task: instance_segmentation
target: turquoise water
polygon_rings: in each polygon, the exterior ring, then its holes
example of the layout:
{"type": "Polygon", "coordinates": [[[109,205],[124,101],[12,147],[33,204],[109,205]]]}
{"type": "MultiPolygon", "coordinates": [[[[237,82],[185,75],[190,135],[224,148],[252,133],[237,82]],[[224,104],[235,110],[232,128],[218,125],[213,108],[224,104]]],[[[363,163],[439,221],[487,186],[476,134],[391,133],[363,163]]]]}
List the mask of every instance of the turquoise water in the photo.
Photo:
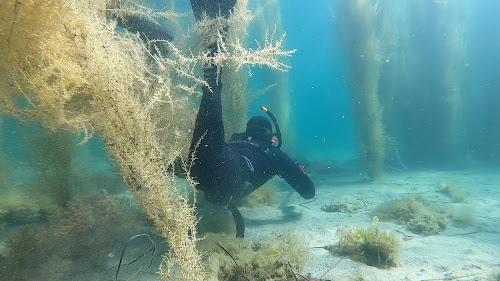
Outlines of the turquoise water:
{"type": "MultiPolygon", "coordinates": [[[[292,67],[286,74],[275,75],[265,68],[253,68],[246,88],[250,94],[275,83],[279,85],[251,102],[247,109],[249,116],[261,113],[258,106],[266,105],[287,129],[283,132],[286,151],[305,166],[317,188],[316,201],[304,202],[283,180],[275,178],[263,188],[268,194],[241,204],[242,215],[247,219],[247,241],[276,237],[275,233],[294,227],[305,236],[310,256],[302,273],[334,280],[353,280],[361,271],[367,280],[454,280],[472,274],[469,280],[498,280],[500,243],[498,237],[500,182],[498,175],[500,152],[500,38],[499,1],[382,1],[354,17],[351,10],[357,7],[330,0],[311,1],[251,2],[248,6],[256,16],[248,31],[247,47],[256,48],[254,37],[261,41],[264,35],[261,23],[276,24],[279,30],[286,31],[285,48],[298,50],[286,63],[292,67]],[[402,256],[399,267],[380,270],[347,257],[338,270],[327,271],[341,258],[316,248],[338,242],[337,231],[344,227],[369,228],[377,206],[389,200],[406,198],[409,194],[421,197],[443,208],[448,226],[436,233],[412,233],[400,220],[381,222],[383,230],[395,233],[402,242],[402,256]],[[364,114],[359,88],[362,93],[374,92],[382,113],[383,139],[379,139],[385,152],[383,180],[370,183],[360,148],[362,143],[360,120],[374,119],[364,114]],[[341,204],[352,211],[326,213],[323,207],[341,204]],[[442,186],[454,186],[463,196],[459,199],[443,191],[442,186]],[[375,74],[376,80],[366,88],[359,87],[364,78],[375,74]],[[474,215],[467,218],[452,217],[458,209],[474,215]],[[367,38],[367,47],[360,40],[349,41],[348,36],[367,38]],[[450,250],[445,254],[439,253],[444,243],[450,250]],[[285,99],[278,91],[286,88],[285,99]]],[[[161,256],[169,248],[154,234],[153,226],[134,201],[99,136],[80,146],[82,136],[49,132],[35,122],[23,122],[4,115],[0,120],[0,271],[15,273],[17,279],[0,274],[5,280],[114,280],[122,251],[127,244],[126,262],[142,255],[142,259],[123,268],[118,280],[125,280],[144,264],[152,253],[149,239],[143,237],[126,244],[136,234],[146,233],[154,239],[157,252],[152,265],[134,280],[158,280],[156,273],[161,256]],[[86,212],[87,217],[77,217],[78,212],[86,212]]],[[[205,204],[200,207],[202,233],[213,231],[235,233],[228,212],[205,204]]],[[[189,1],[180,1],[168,7],[185,14],[179,19],[183,29],[188,29],[192,21],[189,1]]],[[[162,9],[162,2],[149,3],[157,9],[162,9]]]]}
{"type": "MultiPolygon", "coordinates": [[[[386,21],[388,26],[373,26],[373,33],[390,33],[388,37],[380,36],[381,44],[380,55],[384,62],[381,67],[378,96],[384,109],[383,120],[387,133],[395,137],[403,160],[410,167],[440,167],[457,164],[456,159],[475,161],[496,165],[499,152],[498,83],[499,39],[494,33],[500,23],[495,15],[499,8],[497,2],[457,1],[402,1],[384,1],[379,4],[378,15],[371,19],[374,25],[379,21],[386,21]],[[449,114],[447,97],[451,91],[459,92],[458,120],[453,151],[449,151],[450,142],[444,133],[447,129],[449,114]]],[[[350,67],[345,55],[346,49],[357,47],[343,45],[339,30],[343,15],[336,1],[316,1],[312,4],[303,5],[299,0],[292,3],[281,3],[283,28],[287,33],[287,45],[299,50],[291,60],[290,80],[293,85],[292,119],[298,131],[295,150],[302,150],[317,157],[340,158],[344,155],[354,156],[356,149],[356,124],[350,92],[352,85],[359,82],[350,72],[350,67]]]]}

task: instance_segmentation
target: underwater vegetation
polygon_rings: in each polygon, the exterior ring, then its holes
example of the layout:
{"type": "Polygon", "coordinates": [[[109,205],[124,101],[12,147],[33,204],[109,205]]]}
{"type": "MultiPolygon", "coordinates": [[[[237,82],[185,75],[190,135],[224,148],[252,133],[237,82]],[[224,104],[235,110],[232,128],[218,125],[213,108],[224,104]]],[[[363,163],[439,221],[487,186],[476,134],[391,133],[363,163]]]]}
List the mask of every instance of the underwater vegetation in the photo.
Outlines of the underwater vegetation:
{"type": "Polygon", "coordinates": [[[378,218],[374,217],[371,227],[367,229],[360,228],[356,229],[348,228],[341,229],[338,231],[339,241],[337,244],[325,247],[326,249],[333,253],[338,255],[349,256],[352,260],[359,261],[371,266],[382,267],[389,267],[398,266],[399,262],[400,250],[401,245],[397,235],[383,232],[379,229],[378,218]]]}
{"type": "Polygon", "coordinates": [[[363,207],[362,205],[363,203],[359,201],[351,202],[347,202],[343,200],[337,201],[333,201],[333,200],[328,204],[324,204],[326,205],[321,206],[321,210],[326,212],[330,212],[351,213],[355,213],[361,210],[363,207]]]}
{"type": "Polygon", "coordinates": [[[32,145],[28,146],[27,151],[29,155],[27,165],[35,172],[35,187],[39,193],[49,197],[58,207],[65,207],[74,195],[72,192],[73,183],[76,178],[78,173],[72,164],[74,151],[77,144],[77,136],[63,131],[50,131],[43,128],[37,127],[29,131],[30,135],[29,141],[32,145]]]}
{"type": "Polygon", "coordinates": [[[35,209],[28,206],[18,206],[4,210],[0,210],[0,222],[9,225],[22,225],[34,223],[39,223],[47,221],[48,211],[43,209],[35,209]]]}
{"type": "Polygon", "coordinates": [[[380,180],[384,177],[383,167],[385,156],[385,132],[383,120],[383,107],[378,96],[382,62],[379,58],[381,45],[380,35],[375,27],[382,17],[376,17],[377,9],[375,8],[376,4],[369,1],[339,1],[340,16],[338,22],[339,33],[346,52],[346,56],[351,68],[353,104],[359,144],[358,148],[360,159],[371,180],[375,181],[380,180]]]}
{"type": "MultiPolygon", "coordinates": [[[[238,21],[249,18],[234,14],[232,19],[219,19],[219,24],[200,22],[192,30],[194,38],[197,31],[204,30],[221,51],[214,56],[207,56],[205,50],[190,49],[185,42],[163,42],[168,49],[168,57],[163,57],[160,52],[152,54],[141,39],[125,30],[117,30],[115,22],[106,16],[117,1],[100,0],[92,1],[66,0],[31,0],[25,1],[7,0],[1,3],[0,18],[0,112],[20,120],[37,121],[50,130],[84,134],[84,143],[96,132],[101,136],[111,157],[116,163],[122,177],[137,201],[155,224],[157,232],[168,241],[170,252],[158,272],[164,281],[176,277],[186,280],[204,280],[200,254],[195,247],[197,237],[195,205],[188,199],[196,184],[187,174],[187,181],[179,181],[169,170],[176,159],[185,157],[193,124],[194,102],[187,97],[207,83],[200,78],[201,65],[234,66],[238,70],[245,66],[266,66],[272,69],[284,71],[289,67],[277,58],[291,55],[294,51],[283,51],[284,37],[272,33],[256,48],[246,49],[239,43],[221,40],[229,20],[238,21]],[[176,264],[180,270],[173,270],[176,264]]],[[[154,18],[177,17],[171,13],[156,13],[144,6],[128,1],[119,1],[119,12],[154,18]]],[[[62,196],[57,205],[65,205],[72,198],[71,194],[62,196]]]]}
{"type": "Polygon", "coordinates": [[[467,197],[467,194],[461,189],[457,187],[454,183],[450,182],[445,182],[437,184],[438,192],[439,192],[449,197],[453,202],[458,203],[465,202],[467,197]]]}
{"type": "MultiPolygon", "coordinates": [[[[486,102],[494,100],[495,106],[471,105],[471,101],[479,100],[479,93],[467,91],[467,85],[475,84],[477,80],[466,75],[471,73],[468,62],[476,55],[470,50],[484,48],[474,36],[475,32],[471,32],[469,24],[476,25],[463,19],[482,18],[482,16],[460,3],[451,1],[432,1],[425,3],[418,1],[374,1],[355,0],[339,2],[335,26],[338,30],[339,38],[349,68],[346,72],[349,81],[359,146],[358,150],[361,161],[372,180],[380,179],[387,164],[403,165],[399,158],[400,150],[392,144],[401,143],[401,155],[404,160],[413,162],[417,159],[425,159],[446,165],[459,166],[467,162],[460,150],[470,141],[477,142],[475,134],[463,135],[464,131],[474,132],[478,122],[489,126],[491,117],[497,113],[482,113],[486,120],[478,119],[476,112],[496,108],[498,102],[489,95],[482,100],[486,102]],[[413,108],[416,104],[426,108],[430,114],[423,116],[413,108]],[[426,30],[423,37],[415,36],[410,30],[426,30]],[[422,39],[441,38],[433,42],[427,39],[426,48],[422,48],[422,39]],[[412,127],[411,131],[404,131],[405,127],[412,127]],[[431,126],[423,125],[432,122],[431,126]],[[428,141],[422,142],[425,137],[428,141]]],[[[489,132],[498,132],[491,128],[489,132]]]]}
{"type": "Polygon", "coordinates": [[[254,242],[236,238],[233,236],[209,234],[207,238],[199,242],[199,248],[203,251],[208,251],[206,268],[210,276],[209,280],[253,280],[257,281],[274,280],[313,280],[311,279],[305,279],[300,273],[303,269],[308,256],[308,250],[296,234],[290,231],[278,234],[273,239],[254,242]]]}
{"type": "Polygon", "coordinates": [[[350,213],[354,212],[347,203],[343,202],[333,202],[333,201],[328,205],[323,205],[321,208],[322,211],[329,212],[333,212],[350,213]]]}
{"type": "Polygon", "coordinates": [[[422,235],[434,235],[446,229],[448,223],[447,220],[447,212],[442,208],[419,197],[409,196],[402,199],[391,200],[383,203],[375,209],[372,213],[377,216],[382,220],[395,220],[414,233],[422,235]]]}
{"type": "MultiPolygon", "coordinates": [[[[196,208],[197,216],[200,218],[197,224],[197,229],[200,234],[211,233],[218,233],[235,234],[236,232],[234,220],[233,216],[227,208],[220,208],[220,206],[215,205],[206,201],[202,191],[200,191],[196,201],[196,208]]],[[[235,204],[239,207],[243,206],[249,208],[258,208],[264,206],[270,206],[276,203],[276,198],[275,193],[277,188],[273,183],[269,182],[244,198],[234,200],[235,204]]]]}
{"type": "Polygon", "coordinates": [[[121,201],[109,195],[104,195],[71,200],[66,208],[62,208],[48,216],[48,223],[25,226],[6,242],[6,256],[0,260],[0,280],[71,280],[73,275],[80,272],[97,272],[107,270],[107,256],[115,250],[115,245],[129,238],[132,230],[148,222],[146,215],[137,207],[133,208],[121,201]]]}
{"type": "Polygon", "coordinates": [[[202,235],[209,233],[218,233],[235,234],[236,230],[235,226],[234,219],[230,211],[226,208],[219,208],[221,207],[210,203],[205,200],[205,195],[204,197],[202,193],[197,199],[196,204],[196,210],[199,220],[197,224],[197,228],[198,232],[202,235]]]}
{"type": "MultiPolygon", "coordinates": [[[[247,97],[246,88],[248,81],[248,75],[242,71],[238,71],[236,66],[229,66],[224,69],[221,76],[221,80],[224,86],[222,95],[224,124],[226,137],[230,138],[232,134],[244,131],[247,120],[247,110],[249,101],[247,97]]],[[[248,36],[247,31],[249,27],[249,21],[234,21],[229,23],[229,28],[227,36],[231,42],[238,40],[245,43],[248,36]]],[[[236,2],[234,9],[236,14],[247,14],[247,16],[253,17],[248,12],[248,0],[240,0],[236,2]]],[[[232,46],[227,46],[230,48],[235,48],[232,46]]]]}
{"type": "Polygon", "coordinates": [[[258,189],[242,199],[237,205],[239,206],[254,207],[258,207],[263,205],[270,206],[276,203],[276,197],[275,192],[277,191],[277,187],[271,182],[268,182],[258,189]]]}
{"type": "Polygon", "coordinates": [[[449,211],[451,219],[455,222],[456,225],[460,227],[464,227],[473,226],[475,222],[477,217],[477,213],[475,208],[472,206],[461,206],[453,208],[449,211]]]}

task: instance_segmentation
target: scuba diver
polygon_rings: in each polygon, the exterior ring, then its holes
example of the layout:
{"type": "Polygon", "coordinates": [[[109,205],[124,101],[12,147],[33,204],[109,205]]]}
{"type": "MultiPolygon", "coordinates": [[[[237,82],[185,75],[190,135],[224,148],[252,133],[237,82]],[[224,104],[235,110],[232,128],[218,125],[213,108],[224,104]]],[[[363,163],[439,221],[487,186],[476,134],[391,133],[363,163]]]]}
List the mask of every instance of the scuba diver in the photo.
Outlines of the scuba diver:
{"type": "MultiPolygon", "coordinates": [[[[189,153],[190,175],[199,183],[197,189],[203,191],[207,200],[212,203],[225,206],[230,210],[235,220],[237,233],[236,237],[244,237],[244,227],[243,218],[233,203],[233,199],[244,197],[254,191],[276,175],[280,176],[300,194],[304,199],[312,199],[315,194],[315,187],[303,168],[297,164],[284,152],[280,149],[282,142],[278,124],[274,116],[266,108],[262,107],[273,122],[276,130],[276,137],[273,133],[271,122],[265,116],[255,116],[248,121],[245,132],[234,134],[229,142],[225,142],[221,100],[222,84],[216,65],[204,66],[204,78],[210,87],[203,86],[203,93],[196,121],[189,153]],[[277,146],[272,144],[277,140],[277,146]]],[[[198,22],[204,15],[214,18],[219,15],[227,17],[237,0],[191,0],[192,8],[198,22]]],[[[207,47],[213,56],[218,50],[215,43],[207,47]]]]}

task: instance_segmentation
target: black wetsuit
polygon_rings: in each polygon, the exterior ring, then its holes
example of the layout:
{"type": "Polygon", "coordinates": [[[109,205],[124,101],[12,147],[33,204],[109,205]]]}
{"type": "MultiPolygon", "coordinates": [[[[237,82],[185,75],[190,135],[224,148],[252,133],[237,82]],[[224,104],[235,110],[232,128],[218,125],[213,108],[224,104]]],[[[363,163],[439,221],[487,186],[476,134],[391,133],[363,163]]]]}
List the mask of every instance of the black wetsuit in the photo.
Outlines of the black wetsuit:
{"type": "MultiPolygon", "coordinates": [[[[190,174],[199,184],[197,188],[204,191],[206,198],[213,203],[228,206],[235,217],[236,225],[241,224],[241,233],[236,235],[243,236],[244,227],[241,216],[235,207],[230,203],[231,199],[246,196],[261,186],[275,175],[281,176],[288,183],[304,198],[309,199],[315,196],[315,188],[312,182],[300,165],[295,163],[289,156],[278,148],[272,145],[271,139],[265,142],[252,139],[246,133],[234,134],[229,143],[225,142],[221,99],[222,83],[217,76],[217,66],[206,66],[204,70],[204,78],[212,90],[203,85],[203,94],[197,117],[189,155],[191,161],[190,174]]],[[[236,0],[190,0],[196,17],[199,21],[203,13],[214,18],[219,13],[227,17],[236,0]]],[[[208,49],[213,53],[217,52],[216,46],[212,45],[208,49]]]]}
{"type": "Polygon", "coordinates": [[[234,134],[229,143],[224,142],[224,130],[221,99],[222,81],[217,81],[216,67],[212,66],[204,69],[204,78],[212,88],[212,93],[207,87],[203,87],[203,95],[200,106],[193,135],[190,154],[195,156],[190,172],[193,177],[199,182],[199,189],[205,192],[207,198],[212,202],[218,204],[225,204],[231,199],[246,196],[262,185],[275,175],[281,176],[303,197],[308,199],[314,197],[315,191],[314,185],[302,168],[297,164],[284,152],[272,145],[271,140],[267,143],[260,141],[254,141],[246,133],[234,134]]]}

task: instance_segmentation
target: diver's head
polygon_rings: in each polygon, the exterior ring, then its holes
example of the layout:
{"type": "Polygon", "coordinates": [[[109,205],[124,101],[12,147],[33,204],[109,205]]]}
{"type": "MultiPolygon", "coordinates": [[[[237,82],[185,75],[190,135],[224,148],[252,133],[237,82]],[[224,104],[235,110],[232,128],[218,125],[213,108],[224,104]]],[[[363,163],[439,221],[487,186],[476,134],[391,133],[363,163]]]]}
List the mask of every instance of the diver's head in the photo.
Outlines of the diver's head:
{"type": "Polygon", "coordinates": [[[254,140],[266,142],[272,142],[273,135],[271,122],[265,117],[263,116],[254,116],[247,122],[246,133],[254,140]]]}

